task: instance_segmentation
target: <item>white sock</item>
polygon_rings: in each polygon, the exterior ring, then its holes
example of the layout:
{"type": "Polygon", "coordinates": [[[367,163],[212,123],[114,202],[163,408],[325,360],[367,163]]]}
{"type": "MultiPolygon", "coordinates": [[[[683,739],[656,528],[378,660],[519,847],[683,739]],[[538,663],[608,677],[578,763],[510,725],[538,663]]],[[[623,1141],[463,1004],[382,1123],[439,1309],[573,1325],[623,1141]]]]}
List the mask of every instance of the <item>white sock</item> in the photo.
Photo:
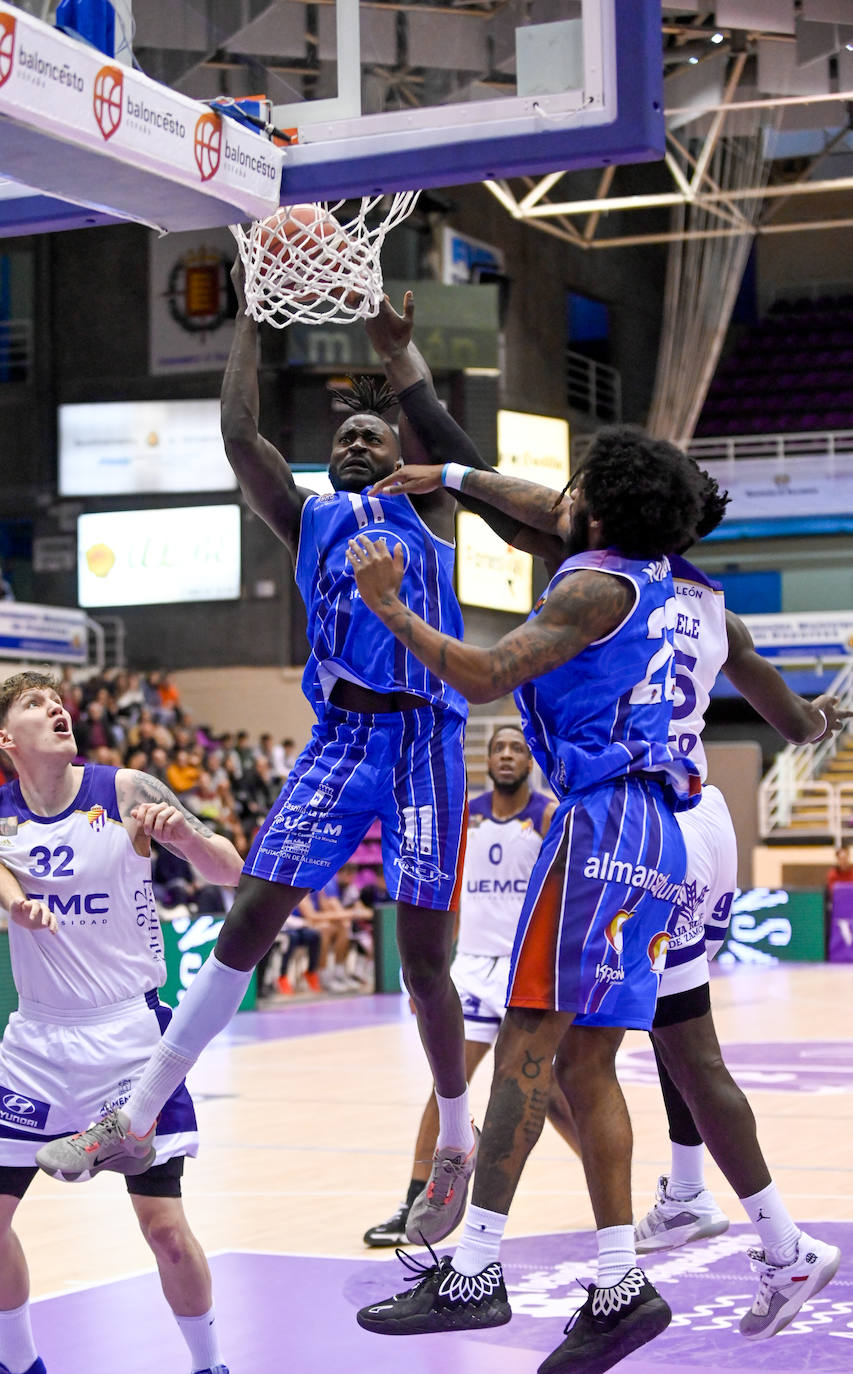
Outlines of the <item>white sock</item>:
{"type": "Polygon", "coordinates": [[[597,1287],[611,1287],[618,1283],[637,1263],[635,1246],[634,1229],[632,1225],[625,1225],[599,1229],[596,1233],[598,1252],[598,1266],[596,1282],[597,1287]]]}
{"type": "Polygon", "coordinates": [[[458,1147],[466,1153],[474,1147],[474,1137],[470,1114],[467,1088],[459,1097],[447,1098],[435,1093],[440,1119],[436,1149],[458,1147]]]}
{"type": "Polygon", "coordinates": [[[499,1259],[500,1247],[507,1221],[507,1215],[490,1211],[473,1205],[468,1208],[461,1242],[453,1257],[453,1268],[464,1275],[471,1276],[478,1274],[491,1262],[499,1259]]]}
{"type": "Polygon", "coordinates": [[[796,1258],[799,1229],[786,1209],[775,1184],[771,1182],[766,1188],[751,1196],[740,1200],[750,1220],[756,1228],[769,1263],[777,1265],[788,1265],[796,1258]]]}
{"type": "Polygon", "coordinates": [[[174,1314],[182,1335],[189,1349],[192,1363],[192,1371],[204,1371],[212,1369],[223,1363],[219,1345],[215,1311],[212,1306],[207,1313],[200,1316],[182,1316],[174,1314]]]}
{"type": "Polygon", "coordinates": [[[29,1300],[15,1309],[0,1311],[0,1360],[12,1374],[24,1374],[36,1360],[37,1354],[32,1332],[29,1300]]]}
{"type": "Polygon", "coordinates": [[[252,973],[230,968],[211,955],[187,989],[164,1034],[133,1089],[124,1110],[129,1117],[134,1134],[145,1134],[159,1114],[164,1104],[182,1081],[203,1050],[216,1034],[227,1026],[239,1007],[251,979],[252,973]]]}
{"type": "Polygon", "coordinates": [[[694,1146],[682,1145],[672,1141],[671,1146],[672,1159],[671,1172],[667,1185],[667,1196],[677,1200],[685,1200],[693,1197],[705,1187],[704,1178],[704,1168],[705,1150],[704,1143],[694,1146]]]}

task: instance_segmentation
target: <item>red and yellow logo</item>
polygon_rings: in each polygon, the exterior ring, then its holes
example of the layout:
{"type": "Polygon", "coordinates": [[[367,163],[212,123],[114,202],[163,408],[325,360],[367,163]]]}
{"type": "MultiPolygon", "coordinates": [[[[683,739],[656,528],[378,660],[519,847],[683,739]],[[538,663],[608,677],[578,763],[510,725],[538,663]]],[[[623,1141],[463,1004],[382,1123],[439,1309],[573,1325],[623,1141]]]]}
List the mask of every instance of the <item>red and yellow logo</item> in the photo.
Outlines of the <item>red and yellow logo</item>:
{"type": "Polygon", "coordinates": [[[220,116],[212,111],[199,117],[194,129],[194,156],[203,182],[210,180],[219,170],[222,151],[222,121],[220,116]]]}
{"type": "Polygon", "coordinates": [[[103,543],[98,543],[93,545],[87,550],[85,555],[87,567],[96,576],[103,578],[107,576],[115,564],[116,556],[113,550],[107,545],[103,543]]]}
{"type": "Polygon", "coordinates": [[[93,91],[93,110],[97,124],[105,140],[109,140],[116,132],[121,125],[123,105],[123,69],[119,66],[106,65],[99,69],[95,79],[93,91]]]}
{"type": "Polygon", "coordinates": [[[667,949],[672,937],[668,932],[659,932],[650,940],[647,951],[652,971],[656,973],[662,973],[665,966],[667,949]]]}
{"type": "Polygon", "coordinates": [[[14,62],[14,52],[16,21],[14,16],[6,14],[0,14],[0,87],[2,87],[12,74],[14,62]]]}
{"type": "Polygon", "coordinates": [[[95,804],[86,812],[86,816],[91,828],[95,831],[99,831],[104,828],[106,821],[106,813],[104,808],[98,804],[95,804]]]}
{"type": "Polygon", "coordinates": [[[623,925],[635,914],[621,909],[611,920],[605,928],[604,934],[608,943],[617,954],[621,954],[623,947],[623,925]]]}

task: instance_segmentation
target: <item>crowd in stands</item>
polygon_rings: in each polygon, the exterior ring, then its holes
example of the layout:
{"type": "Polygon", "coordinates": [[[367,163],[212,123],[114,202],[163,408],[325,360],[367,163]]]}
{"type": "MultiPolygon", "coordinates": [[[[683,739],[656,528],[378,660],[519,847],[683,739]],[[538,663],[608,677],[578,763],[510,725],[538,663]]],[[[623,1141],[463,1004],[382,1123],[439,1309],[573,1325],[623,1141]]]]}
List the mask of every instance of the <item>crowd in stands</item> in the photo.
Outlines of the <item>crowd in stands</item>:
{"type": "MultiPolygon", "coordinates": [[[[79,683],[68,670],[62,674],[59,693],[71,717],[78,750],[78,760],[142,770],[162,780],[190,810],[215,831],[228,837],[245,857],[258,828],[275,801],[298,753],[294,740],[263,733],[254,742],[246,729],[219,733],[195,721],[182,704],[176,684],[167,672],[140,673],[112,668],[79,683]]],[[[349,866],[320,894],[311,894],[287,922],[276,946],[258,972],[258,994],[352,990],[368,982],[372,906],[385,896],[374,870],[349,866]],[[307,967],[297,954],[301,949],[307,954],[307,967]]],[[[225,913],[231,893],[203,883],[184,859],[152,845],[154,889],[161,915],[225,913]]],[[[11,779],[13,772],[0,754],[0,781],[11,779]]]]}

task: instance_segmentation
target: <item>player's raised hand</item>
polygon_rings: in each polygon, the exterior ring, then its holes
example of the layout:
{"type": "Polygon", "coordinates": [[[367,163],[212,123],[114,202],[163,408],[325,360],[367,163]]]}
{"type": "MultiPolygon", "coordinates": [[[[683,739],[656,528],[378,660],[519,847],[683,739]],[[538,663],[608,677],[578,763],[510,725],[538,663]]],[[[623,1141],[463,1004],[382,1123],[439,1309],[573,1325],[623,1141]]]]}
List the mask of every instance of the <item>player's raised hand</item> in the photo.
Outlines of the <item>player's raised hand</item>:
{"type": "Polygon", "coordinates": [[[811,705],[824,713],[826,720],[826,729],[820,738],[836,733],[844,727],[845,721],[853,717],[853,711],[839,709],[839,702],[836,696],[828,694],[823,694],[813,699],[811,705]]]}
{"type": "Polygon", "coordinates": [[[428,493],[441,488],[442,467],[438,465],[421,465],[413,464],[399,467],[391,474],[383,478],[371,487],[368,494],[383,494],[390,495],[399,494],[416,495],[428,493]]]}
{"type": "Polygon", "coordinates": [[[347,558],[352,567],[360,595],[370,609],[375,610],[383,601],[394,597],[399,590],[405,569],[403,548],[398,542],[392,556],[384,539],[373,541],[363,534],[348,542],[347,558]]]}
{"type": "Polygon", "coordinates": [[[193,831],[191,826],[181,810],[165,801],[138,804],[130,810],[130,815],[137,823],[144,834],[166,845],[172,845],[178,848],[192,838],[193,831]]]}
{"type": "Polygon", "coordinates": [[[22,898],[12,902],[9,909],[9,919],[17,925],[32,930],[46,929],[55,934],[58,930],[58,923],[56,915],[49,908],[45,902],[37,899],[22,898]]]}
{"type": "Polygon", "coordinates": [[[369,340],[380,357],[384,359],[393,357],[406,349],[411,339],[414,320],[414,299],[411,291],[406,291],[403,303],[403,316],[399,315],[393,308],[387,295],[382,298],[377,315],[364,321],[369,340]]]}

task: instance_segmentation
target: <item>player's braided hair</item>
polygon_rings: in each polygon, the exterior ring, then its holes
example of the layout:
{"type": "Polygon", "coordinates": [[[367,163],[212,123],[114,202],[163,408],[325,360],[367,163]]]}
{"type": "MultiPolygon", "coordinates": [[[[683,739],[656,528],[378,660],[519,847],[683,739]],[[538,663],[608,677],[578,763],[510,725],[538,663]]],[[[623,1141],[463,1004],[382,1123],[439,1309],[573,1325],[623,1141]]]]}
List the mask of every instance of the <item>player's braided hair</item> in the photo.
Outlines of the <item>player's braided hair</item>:
{"type": "Polygon", "coordinates": [[[331,394],[349,409],[358,414],[367,413],[381,415],[398,404],[398,397],[388,382],[369,375],[356,376],[348,376],[347,380],[349,389],[345,391],[337,388],[330,388],[331,394]]]}

